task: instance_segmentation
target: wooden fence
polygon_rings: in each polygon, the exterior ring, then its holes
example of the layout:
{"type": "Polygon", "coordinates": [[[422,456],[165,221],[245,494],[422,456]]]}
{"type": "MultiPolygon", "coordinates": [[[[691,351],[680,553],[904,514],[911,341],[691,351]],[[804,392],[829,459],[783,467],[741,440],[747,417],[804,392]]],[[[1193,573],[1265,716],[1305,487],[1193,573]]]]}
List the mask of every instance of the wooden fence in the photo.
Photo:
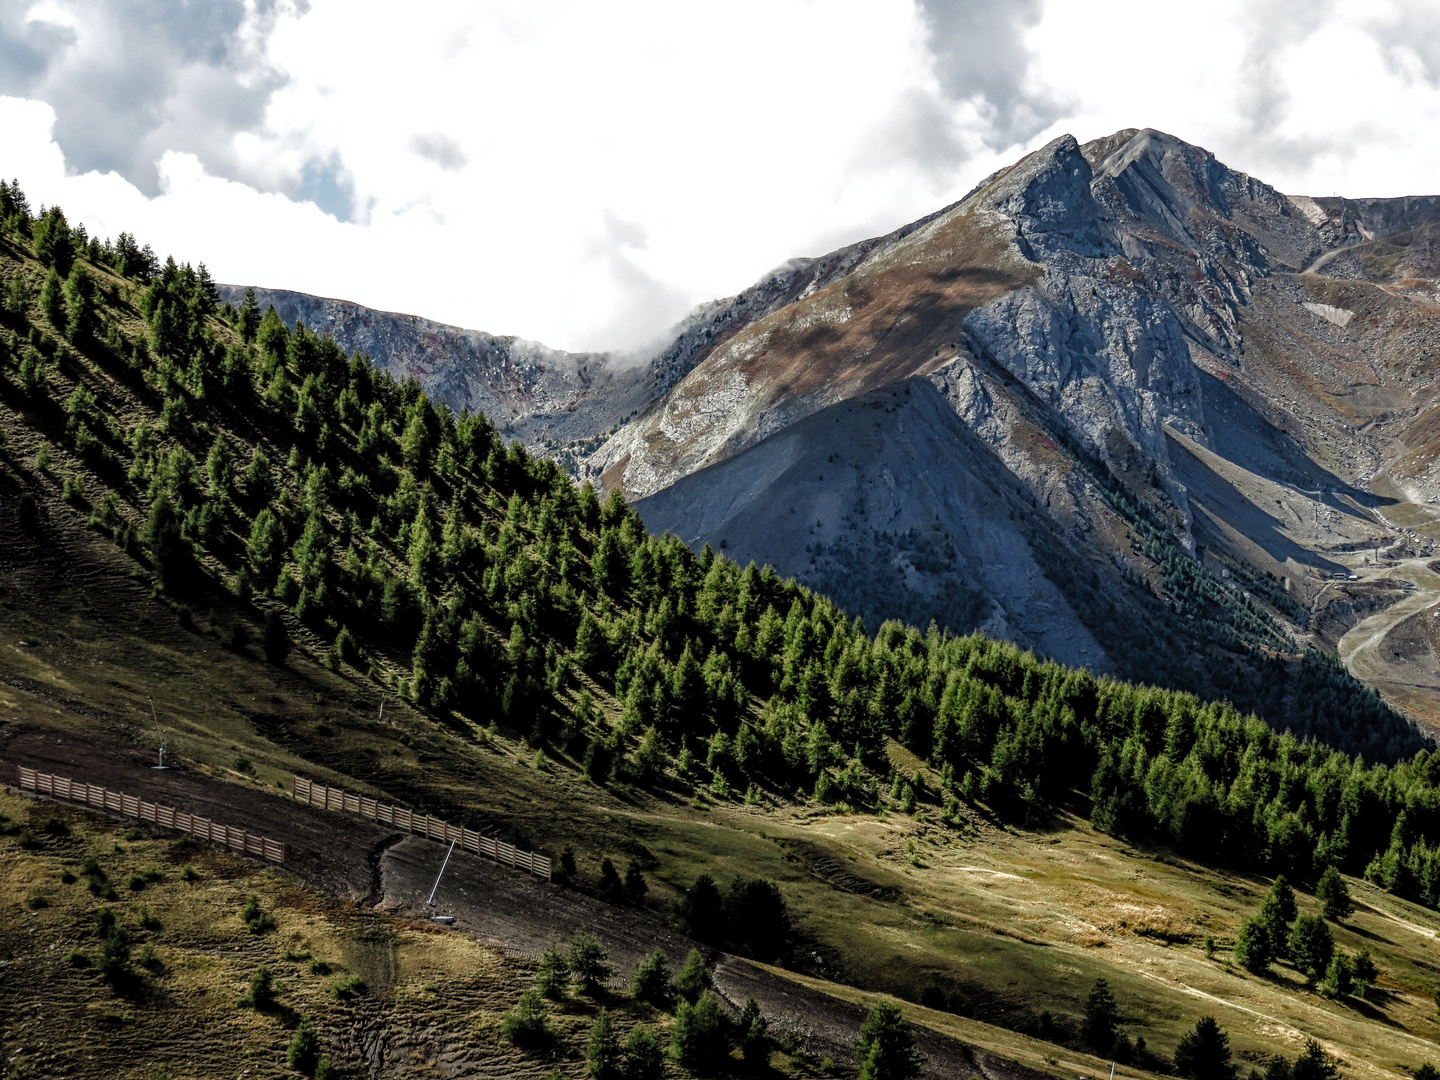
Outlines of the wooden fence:
{"type": "Polygon", "coordinates": [[[21,789],[83,804],[101,810],[125,815],[160,826],[179,830],[201,839],[216,842],[239,851],[281,864],[285,862],[285,844],[262,836],[219,824],[208,819],[97,786],[43,773],[21,766],[19,772],[21,789]]]}
{"type": "Polygon", "coordinates": [[[378,822],[445,843],[453,841],[461,848],[550,880],[552,869],[551,860],[546,856],[524,851],[504,842],[446,822],[440,819],[381,803],[375,800],[316,783],[296,774],[294,778],[294,797],[297,801],[331,810],[354,813],[378,822]]]}

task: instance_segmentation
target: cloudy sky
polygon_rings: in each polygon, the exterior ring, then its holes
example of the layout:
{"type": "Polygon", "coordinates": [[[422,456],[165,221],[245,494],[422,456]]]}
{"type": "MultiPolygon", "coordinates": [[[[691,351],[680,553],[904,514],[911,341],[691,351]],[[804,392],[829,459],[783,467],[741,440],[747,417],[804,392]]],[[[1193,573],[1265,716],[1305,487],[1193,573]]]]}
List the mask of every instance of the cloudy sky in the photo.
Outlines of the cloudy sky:
{"type": "Polygon", "coordinates": [[[983,176],[1063,131],[1085,140],[1125,127],[1161,127],[1290,193],[1388,195],[1440,192],[1440,10],[1431,0],[1214,0],[1204,5],[1121,0],[737,0],[718,3],[630,0],[506,0],[398,5],[338,0],[0,0],[0,173],[18,179],[35,204],[57,202],[99,236],[129,230],[164,254],[207,263],[217,280],[305,290],[575,349],[635,349],[651,341],[695,303],[739,290],[777,263],[890,229],[960,196],[983,176]]]}

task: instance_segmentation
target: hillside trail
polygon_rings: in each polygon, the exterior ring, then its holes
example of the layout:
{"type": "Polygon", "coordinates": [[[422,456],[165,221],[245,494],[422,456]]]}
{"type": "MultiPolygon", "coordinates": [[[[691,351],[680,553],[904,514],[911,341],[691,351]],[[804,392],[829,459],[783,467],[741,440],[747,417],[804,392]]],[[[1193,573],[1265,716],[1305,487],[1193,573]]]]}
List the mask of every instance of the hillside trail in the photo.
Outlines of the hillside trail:
{"type": "MultiPolygon", "coordinates": [[[[1440,665],[1417,659],[1408,636],[1402,629],[1405,623],[1440,604],[1440,576],[1434,556],[1419,556],[1377,565],[1362,561],[1350,569],[1363,582],[1409,583],[1412,591],[1393,604],[1356,624],[1337,641],[1337,656],[1350,674],[1378,691],[1389,703],[1415,715],[1432,735],[1440,726],[1440,665]]],[[[1398,541],[1440,537],[1440,514],[1434,506],[1408,497],[1390,473],[1388,462],[1371,478],[1371,491],[1398,499],[1383,510],[1378,506],[1370,508],[1375,520],[1398,541]]],[[[1395,447],[1390,456],[1391,461],[1404,447],[1395,447]]]]}
{"type": "Polygon", "coordinates": [[[1355,625],[1338,641],[1337,650],[1342,662],[1353,675],[1365,681],[1391,682],[1414,686],[1413,676],[1406,678],[1407,664],[1395,665],[1381,648],[1391,630],[1403,621],[1440,603],[1440,576],[1428,567],[1433,559],[1415,558],[1376,570],[1367,576],[1370,581],[1390,580],[1410,582],[1416,589],[1401,600],[1355,625]]]}

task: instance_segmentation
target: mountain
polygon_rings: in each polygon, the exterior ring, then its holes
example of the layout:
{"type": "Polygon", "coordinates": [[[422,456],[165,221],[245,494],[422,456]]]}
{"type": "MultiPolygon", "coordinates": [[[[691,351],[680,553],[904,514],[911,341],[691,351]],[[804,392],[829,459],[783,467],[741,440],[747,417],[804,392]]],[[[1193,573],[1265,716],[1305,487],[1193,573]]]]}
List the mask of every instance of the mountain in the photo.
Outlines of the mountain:
{"type": "MultiPolygon", "coordinates": [[[[964,630],[977,625],[1071,663],[1187,686],[1205,677],[1163,662],[1122,627],[1161,621],[1146,605],[1155,596],[1184,615],[1162,650],[1207,653],[1206,641],[1294,651],[1309,643],[1328,651],[1361,614],[1405,588],[1434,589],[1419,558],[1433,551],[1437,431],[1435,357],[1440,344],[1434,242],[1440,199],[1292,199],[1168,134],[1129,130],[1083,145],[1061,136],[926,221],[869,244],[838,273],[708,349],[676,385],[594,451],[581,472],[627,492],[650,527],[768,564],[839,597],[871,621],[892,616],[964,630]],[[1390,558],[1373,567],[1361,553],[1379,546],[1390,558]]],[[[1440,721],[1424,687],[1407,692],[1405,673],[1378,672],[1387,692],[1431,722],[1440,721]]]]}
{"type": "Polygon", "coordinates": [[[1440,199],[1316,199],[1285,195],[1167,134],[1129,130],[1082,145],[1066,135],[989,179],[958,203],[891,233],[815,259],[794,259],[739,295],[698,308],[652,358],[580,355],[294,293],[257,291],[289,325],[300,319],[455,408],[481,410],[531,449],[635,501],[648,526],[802,579],[877,625],[888,618],[995,634],[1071,664],[1231,698],[1299,731],[1315,732],[1318,718],[1294,713],[1294,660],[1279,684],[1257,678],[1256,651],[1298,656],[1308,647],[1335,656],[1425,723],[1439,723],[1440,667],[1428,623],[1394,601],[1413,593],[1440,598],[1424,557],[1433,549],[1440,420],[1434,412],[1436,246],[1440,199]]]}
{"type": "MultiPolygon", "coordinates": [[[[14,902],[0,935],[15,972],[0,982],[0,1035],[11,1072],[144,1073],[167,1061],[204,1076],[276,1072],[307,1014],[345,1074],[384,1077],[455,1068],[539,1077],[605,1043],[601,1007],[626,1036],[640,1021],[682,1058],[729,1075],[757,1056],[783,1077],[813,1077],[821,1053],[844,1063],[868,1011],[901,1044],[913,1024],[931,1075],[1102,1076],[1121,1057],[1143,1074],[1164,1074],[1216,1022],[1240,1059],[1415,1072],[1434,1032],[1432,945],[1440,892],[1440,778],[1434,747],[1320,652],[1288,653],[1286,619],[1305,615],[1282,585],[1235,559],[1212,572],[1187,553],[1169,477],[1117,473],[1020,380],[989,369],[1010,431],[1033,430],[1059,477],[1130,530],[1129,575],[1103,578],[1054,498],[1047,508],[927,376],[896,383],[857,362],[854,391],[709,467],[723,469],[777,438],[819,480],[821,428],[852,426],[846,453],[875,452],[892,473],[944,452],[970,469],[959,490],[984,515],[952,556],[922,517],[896,541],[918,573],[944,574],[965,545],[1004,560],[1023,541],[1043,576],[1117,664],[1176,650],[1177,663],[1251,681],[1269,725],[1229,702],[1094,674],[987,636],[865,620],[802,583],[650,530],[618,491],[600,495],[475,412],[455,412],[309,327],[223,303],[205,272],[72,230],[58,206],[33,215],[21,191],[0,186],[0,769],[32,768],[150,800],[284,842],[294,861],[270,871],[163,827],[124,826],[11,791],[0,800],[0,875],[14,902]],[[556,987],[553,945],[580,932],[624,963],[715,965],[715,1000],[642,1002],[627,981],[556,987]],[[460,919],[447,931],[420,902],[446,859],[438,819],[553,859],[553,882],[456,851],[445,901],[460,919]],[[423,836],[353,816],[367,798],[411,811],[423,836]],[[297,774],[351,793],[320,808],[289,799],[297,774]],[[1094,618],[1127,604],[1130,625],[1094,618]],[[717,1019],[750,1015],[743,1036],[717,1019]]],[[[948,275],[912,252],[953,223],[943,215],[891,239],[769,278],[768,302],[738,304],[691,375],[770,319],[865,272],[931,274],[936,305],[978,314],[1044,280],[986,233],[968,272],[948,275]]],[[[947,599],[957,620],[994,613],[979,587],[947,599]]],[[[1365,311],[1334,294],[1317,317],[1325,327],[1365,311]]],[[[938,498],[957,487],[934,475],[895,497],[938,498]]],[[[96,812],[139,807],[85,788],[96,812]]],[[[1419,611],[1419,586],[1379,615],[1419,611]]]]}

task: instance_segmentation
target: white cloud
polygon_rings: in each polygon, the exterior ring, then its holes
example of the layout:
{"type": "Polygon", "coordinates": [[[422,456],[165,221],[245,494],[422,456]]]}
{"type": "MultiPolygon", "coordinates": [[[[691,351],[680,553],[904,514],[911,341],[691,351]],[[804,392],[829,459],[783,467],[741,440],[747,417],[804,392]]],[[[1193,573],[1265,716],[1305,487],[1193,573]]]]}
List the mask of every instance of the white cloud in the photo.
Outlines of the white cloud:
{"type": "Polygon", "coordinates": [[[1204,12],[1128,0],[1088,3],[1030,0],[734,0],[724,5],[505,0],[395,11],[393,5],[317,0],[307,5],[231,0],[199,7],[177,0],[48,0],[17,16],[0,1],[0,68],[1,172],[18,177],[34,201],[59,202],[101,235],[127,230],[176,257],[206,261],[219,280],[302,289],[568,347],[629,347],[645,341],[695,302],[736,291],[780,261],[892,228],[955,198],[986,173],[1063,129],[1087,139],[1127,126],[1160,126],[1288,191],[1396,194],[1426,191],[1439,153],[1413,133],[1432,130],[1440,104],[1440,24],[1423,4],[1219,0],[1204,12]]]}

